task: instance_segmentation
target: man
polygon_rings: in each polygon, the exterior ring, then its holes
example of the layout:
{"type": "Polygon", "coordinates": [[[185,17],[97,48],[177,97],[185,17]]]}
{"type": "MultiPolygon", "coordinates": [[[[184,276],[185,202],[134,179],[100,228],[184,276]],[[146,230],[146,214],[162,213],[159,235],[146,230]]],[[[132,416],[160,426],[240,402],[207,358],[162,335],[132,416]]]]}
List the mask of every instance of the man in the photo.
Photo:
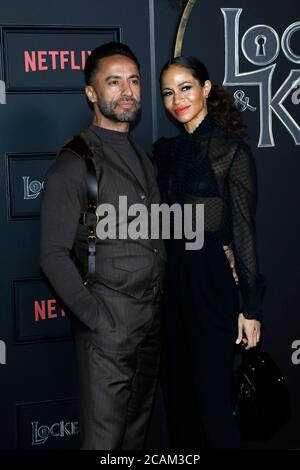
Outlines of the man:
{"type": "MultiPolygon", "coordinates": [[[[159,321],[158,308],[161,295],[165,260],[164,246],[162,240],[111,238],[101,239],[93,238],[95,234],[87,191],[91,176],[81,152],[68,143],[57,157],[46,178],[41,211],[41,266],[59,296],[72,313],[71,322],[78,363],[80,390],[80,429],[82,449],[140,449],[143,445],[157,379],[159,360],[159,321]],[[96,251],[92,251],[96,241],[96,251]]],[[[150,204],[160,202],[152,163],[145,153],[132,142],[129,136],[129,124],[136,120],[140,107],[140,77],[138,60],[126,45],[112,42],[96,48],[88,58],[85,67],[86,95],[94,111],[93,123],[81,135],[91,152],[97,176],[98,205],[109,203],[113,205],[117,214],[116,229],[123,223],[118,220],[119,196],[127,196],[127,204],[143,203],[150,211],[150,204]]],[[[127,214],[124,223],[131,221],[127,214]]]]}

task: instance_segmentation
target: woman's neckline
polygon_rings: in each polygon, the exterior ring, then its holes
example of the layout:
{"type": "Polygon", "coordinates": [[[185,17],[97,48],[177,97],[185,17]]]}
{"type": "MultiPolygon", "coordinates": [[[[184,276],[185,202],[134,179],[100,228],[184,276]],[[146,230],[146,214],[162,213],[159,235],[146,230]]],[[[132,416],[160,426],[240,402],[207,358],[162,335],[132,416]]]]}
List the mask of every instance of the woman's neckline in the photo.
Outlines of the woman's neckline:
{"type": "Polygon", "coordinates": [[[193,132],[189,133],[185,127],[183,125],[182,130],[182,134],[188,137],[192,138],[192,137],[201,135],[205,134],[211,130],[213,126],[213,119],[209,113],[207,113],[204,118],[198,125],[194,130],[193,132]]]}

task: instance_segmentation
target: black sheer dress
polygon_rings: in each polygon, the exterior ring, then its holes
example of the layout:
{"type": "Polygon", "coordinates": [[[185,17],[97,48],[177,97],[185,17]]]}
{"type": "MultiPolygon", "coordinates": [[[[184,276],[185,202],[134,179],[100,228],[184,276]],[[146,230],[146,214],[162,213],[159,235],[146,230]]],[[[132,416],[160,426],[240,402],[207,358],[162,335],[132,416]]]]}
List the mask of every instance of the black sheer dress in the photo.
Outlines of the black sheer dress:
{"type": "Polygon", "coordinates": [[[230,386],[235,340],[237,336],[237,319],[240,311],[248,318],[260,318],[260,293],[261,277],[258,272],[255,238],[254,217],[256,202],[256,179],[255,164],[249,148],[244,142],[216,125],[209,114],[191,135],[184,131],[172,139],[161,138],[154,146],[154,155],[158,170],[158,179],[163,202],[170,204],[179,203],[204,204],[205,231],[203,248],[199,250],[185,250],[185,240],[170,239],[166,241],[168,262],[165,297],[162,310],[163,326],[162,383],[166,406],[171,447],[184,449],[199,448],[239,448],[239,434],[233,417],[230,400],[230,386]],[[235,283],[222,245],[232,243],[239,282],[239,288],[235,283]]]}

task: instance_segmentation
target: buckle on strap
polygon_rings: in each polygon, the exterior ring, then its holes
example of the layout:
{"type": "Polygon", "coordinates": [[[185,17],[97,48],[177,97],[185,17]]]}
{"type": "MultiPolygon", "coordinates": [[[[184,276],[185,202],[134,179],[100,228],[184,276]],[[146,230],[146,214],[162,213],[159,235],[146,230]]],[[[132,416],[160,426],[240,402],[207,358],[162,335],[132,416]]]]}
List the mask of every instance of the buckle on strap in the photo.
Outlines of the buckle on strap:
{"type": "Polygon", "coordinates": [[[90,234],[90,236],[89,234],[87,238],[88,240],[88,244],[90,245],[94,245],[95,247],[96,243],[96,235],[92,234],[90,234]]]}
{"type": "Polygon", "coordinates": [[[100,219],[100,216],[94,213],[86,212],[82,212],[79,219],[79,223],[86,226],[90,226],[97,225],[100,219]]]}

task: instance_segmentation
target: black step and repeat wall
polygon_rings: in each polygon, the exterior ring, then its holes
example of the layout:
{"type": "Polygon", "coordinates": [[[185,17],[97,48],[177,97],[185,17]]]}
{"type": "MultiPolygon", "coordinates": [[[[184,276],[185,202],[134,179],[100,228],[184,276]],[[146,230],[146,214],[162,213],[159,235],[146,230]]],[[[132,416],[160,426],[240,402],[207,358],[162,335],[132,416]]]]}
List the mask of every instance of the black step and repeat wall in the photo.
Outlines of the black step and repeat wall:
{"type": "MultiPolygon", "coordinates": [[[[186,1],[174,0],[91,0],[87,5],[78,0],[56,0],[49,2],[12,0],[1,4],[0,19],[0,222],[1,257],[0,376],[1,383],[0,419],[0,449],[70,449],[78,447],[78,393],[74,354],[67,316],[39,270],[39,210],[44,178],[57,150],[65,140],[90,122],[91,115],[84,96],[82,71],[87,56],[94,47],[111,40],[124,41],[135,51],[142,65],[143,110],[141,122],[134,131],[134,138],[149,152],[156,137],[173,135],[176,131],[162,108],[157,80],[160,68],[172,54],[179,20],[186,1]]],[[[290,421],[270,439],[262,443],[249,443],[252,447],[269,448],[300,448],[300,437],[298,432],[300,383],[300,300],[298,283],[300,278],[300,221],[298,203],[300,196],[299,174],[300,114],[300,21],[296,2],[290,0],[278,5],[268,0],[259,5],[247,0],[234,1],[198,0],[192,9],[183,39],[182,54],[199,56],[207,65],[213,81],[226,85],[243,111],[248,126],[258,170],[259,186],[259,203],[257,219],[260,262],[268,284],[264,307],[264,348],[269,351],[282,369],[287,380],[292,400],[293,412],[290,421]]],[[[148,447],[164,448],[167,444],[164,414],[160,394],[156,402],[148,440],[148,447]]]]}

